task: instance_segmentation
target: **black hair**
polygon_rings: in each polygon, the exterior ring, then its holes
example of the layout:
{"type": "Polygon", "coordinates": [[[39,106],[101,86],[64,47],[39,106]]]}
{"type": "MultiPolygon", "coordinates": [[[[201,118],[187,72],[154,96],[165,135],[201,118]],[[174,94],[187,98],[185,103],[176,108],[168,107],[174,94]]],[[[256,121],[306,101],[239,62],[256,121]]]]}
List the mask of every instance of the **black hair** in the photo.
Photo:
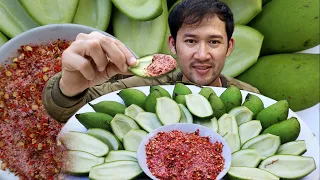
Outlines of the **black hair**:
{"type": "Polygon", "coordinates": [[[233,14],[229,8],[226,4],[218,0],[183,0],[175,6],[170,13],[168,19],[169,26],[172,38],[176,41],[177,33],[183,24],[194,25],[192,24],[200,23],[204,18],[208,18],[212,17],[216,15],[220,20],[225,22],[226,26],[226,31],[228,39],[228,43],[231,38],[234,30],[234,23],[233,14]]]}

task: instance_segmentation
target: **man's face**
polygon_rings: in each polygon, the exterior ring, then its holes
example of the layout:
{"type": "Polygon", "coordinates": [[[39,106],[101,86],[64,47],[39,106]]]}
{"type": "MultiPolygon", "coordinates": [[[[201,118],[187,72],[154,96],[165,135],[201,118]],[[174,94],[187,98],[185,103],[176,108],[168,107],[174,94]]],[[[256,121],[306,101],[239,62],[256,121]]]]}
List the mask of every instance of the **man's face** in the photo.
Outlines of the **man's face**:
{"type": "Polygon", "coordinates": [[[175,44],[173,38],[169,36],[169,44],[171,51],[177,55],[180,67],[185,79],[201,85],[212,85],[216,84],[219,80],[218,78],[222,70],[227,56],[229,56],[233,48],[234,41],[231,39],[228,44],[225,22],[222,21],[216,16],[209,18],[205,18],[200,24],[194,25],[189,25],[183,24],[177,33],[177,36],[175,44]]]}

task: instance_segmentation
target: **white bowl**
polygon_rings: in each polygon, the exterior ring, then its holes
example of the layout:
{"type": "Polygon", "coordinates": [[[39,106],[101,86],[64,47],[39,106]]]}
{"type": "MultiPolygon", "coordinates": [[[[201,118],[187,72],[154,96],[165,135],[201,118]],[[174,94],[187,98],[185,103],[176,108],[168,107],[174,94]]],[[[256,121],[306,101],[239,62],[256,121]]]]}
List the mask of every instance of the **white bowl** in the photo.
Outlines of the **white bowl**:
{"type": "Polygon", "coordinates": [[[173,124],[160,127],[156,129],[151,132],[144,138],[143,139],[140,144],[137,152],[138,154],[138,161],[141,168],[144,172],[148,176],[153,179],[158,179],[154,176],[153,176],[148,167],[146,161],[146,154],[145,147],[146,145],[149,141],[149,139],[157,135],[158,132],[169,132],[173,130],[179,130],[183,132],[195,132],[198,128],[199,130],[199,135],[203,137],[203,136],[207,136],[210,137],[210,140],[213,144],[217,141],[222,143],[223,145],[223,150],[222,155],[225,160],[224,168],[217,177],[217,179],[221,179],[225,176],[229,169],[231,165],[231,153],[230,148],[227,143],[223,138],[223,137],[214,131],[206,127],[197,124],[181,123],[175,123],[177,124],[173,124]]]}
{"type": "MultiPolygon", "coordinates": [[[[11,39],[2,46],[0,48],[0,63],[4,63],[3,62],[18,54],[17,50],[20,49],[20,45],[29,45],[44,44],[55,41],[58,39],[70,41],[75,40],[76,36],[80,33],[89,33],[94,31],[98,31],[107,36],[114,38],[115,37],[105,32],[88,26],[76,24],[51,24],[49,25],[41,26],[31,29],[20,34],[11,39]]],[[[134,53],[129,49],[134,55],[134,53]]],[[[8,62],[11,63],[11,61],[8,62]]]]}

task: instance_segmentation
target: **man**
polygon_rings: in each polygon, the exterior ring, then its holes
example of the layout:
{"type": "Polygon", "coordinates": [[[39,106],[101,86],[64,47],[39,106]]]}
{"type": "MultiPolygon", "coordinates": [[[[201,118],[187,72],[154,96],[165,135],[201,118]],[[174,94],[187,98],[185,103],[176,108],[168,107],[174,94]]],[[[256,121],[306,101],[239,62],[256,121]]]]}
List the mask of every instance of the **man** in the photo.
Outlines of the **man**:
{"type": "Polygon", "coordinates": [[[227,87],[232,84],[236,85],[238,88],[254,92],[259,92],[257,89],[247,84],[231,78],[226,77],[220,74],[223,68],[226,59],[232,51],[234,46],[234,40],[232,37],[234,26],[233,16],[231,10],[223,3],[216,0],[184,0],[173,9],[169,16],[169,25],[171,33],[168,39],[170,49],[177,57],[181,72],[172,73],[153,80],[134,76],[132,77],[120,80],[114,83],[108,82],[110,78],[117,74],[130,74],[127,67],[136,65],[137,61],[132,52],[127,49],[125,45],[115,38],[109,37],[97,32],[93,32],[89,34],[79,34],[69,48],[64,51],[62,58],[62,73],[58,73],[48,81],[43,93],[43,102],[46,109],[51,116],[56,119],[62,121],[66,121],[79,109],[88,102],[104,94],[124,88],[139,86],[145,86],[170,83],[177,81],[189,82],[201,85],[206,85],[220,87],[227,87]]]}

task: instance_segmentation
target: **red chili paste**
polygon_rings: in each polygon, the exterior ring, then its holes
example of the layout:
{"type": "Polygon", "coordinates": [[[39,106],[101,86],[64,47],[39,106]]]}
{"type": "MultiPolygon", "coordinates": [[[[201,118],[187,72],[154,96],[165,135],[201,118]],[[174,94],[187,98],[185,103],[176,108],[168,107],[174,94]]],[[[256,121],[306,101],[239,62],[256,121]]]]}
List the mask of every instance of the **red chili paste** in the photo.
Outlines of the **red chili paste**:
{"type": "Polygon", "coordinates": [[[152,63],[147,67],[147,73],[152,77],[160,76],[165,74],[173,70],[177,67],[177,65],[176,61],[172,56],[164,54],[157,54],[153,55],[152,63]]]}
{"type": "Polygon", "coordinates": [[[225,161],[222,155],[223,144],[220,142],[211,143],[209,137],[203,137],[199,136],[199,130],[192,133],[188,133],[176,130],[169,132],[160,132],[153,138],[149,142],[146,146],[147,160],[147,165],[153,175],[160,179],[176,179],[180,180],[191,179],[215,179],[223,169],[225,161]]]}
{"type": "Polygon", "coordinates": [[[60,152],[56,143],[56,138],[63,125],[50,117],[46,112],[42,103],[41,97],[42,91],[48,79],[61,70],[61,56],[63,51],[69,46],[69,42],[58,40],[54,42],[44,45],[28,46],[30,45],[23,46],[18,50],[19,55],[6,61],[7,66],[0,64],[0,158],[3,162],[1,166],[2,170],[8,169],[18,175],[20,179],[32,180],[37,179],[50,180],[59,179],[62,160],[59,156],[60,152]]]}

